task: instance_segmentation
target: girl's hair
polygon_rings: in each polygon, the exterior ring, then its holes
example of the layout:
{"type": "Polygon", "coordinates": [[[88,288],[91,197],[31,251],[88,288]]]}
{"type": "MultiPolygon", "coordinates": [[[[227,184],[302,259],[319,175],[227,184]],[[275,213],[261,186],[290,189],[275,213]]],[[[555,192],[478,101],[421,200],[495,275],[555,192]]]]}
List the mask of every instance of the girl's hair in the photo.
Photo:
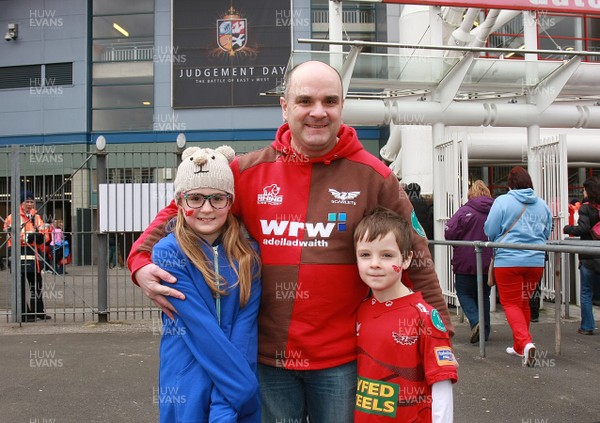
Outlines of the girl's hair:
{"type": "MultiPolygon", "coordinates": [[[[260,274],[260,259],[258,254],[252,247],[249,241],[242,232],[241,225],[237,219],[230,212],[222,229],[222,244],[228,257],[229,263],[236,273],[238,280],[232,287],[239,284],[241,308],[245,306],[249,300],[252,280],[260,274]],[[238,263],[239,267],[235,267],[234,260],[238,263]]],[[[207,242],[191,229],[187,223],[182,209],[180,207],[175,224],[174,234],[182,250],[204,277],[207,284],[214,294],[227,295],[227,283],[221,274],[217,277],[212,264],[208,259],[201,247],[201,243],[207,242]]]]}
{"type": "Polygon", "coordinates": [[[593,204],[600,204],[600,179],[597,177],[589,177],[583,184],[586,191],[589,202],[593,204]]]}
{"type": "Polygon", "coordinates": [[[354,247],[356,248],[357,243],[362,240],[367,242],[371,242],[379,238],[385,237],[390,232],[394,235],[397,244],[402,255],[405,260],[409,258],[412,248],[412,231],[408,222],[401,216],[395,212],[379,205],[369,214],[362,219],[357,226],[354,232],[354,247]]]}
{"type": "Polygon", "coordinates": [[[507,184],[510,189],[520,189],[533,188],[532,180],[528,172],[523,167],[519,166],[515,166],[509,172],[507,180],[507,184]]]}
{"type": "Polygon", "coordinates": [[[468,198],[474,198],[483,196],[490,197],[491,199],[491,195],[490,191],[486,185],[483,181],[478,179],[473,182],[471,186],[468,190],[468,198]]]}

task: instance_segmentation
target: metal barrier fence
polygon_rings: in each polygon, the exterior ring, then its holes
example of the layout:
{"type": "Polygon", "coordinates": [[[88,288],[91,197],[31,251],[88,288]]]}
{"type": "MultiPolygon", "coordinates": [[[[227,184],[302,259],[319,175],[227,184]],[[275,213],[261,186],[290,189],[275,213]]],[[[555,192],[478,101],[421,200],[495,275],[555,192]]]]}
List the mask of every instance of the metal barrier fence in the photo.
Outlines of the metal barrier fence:
{"type": "MultiPolygon", "coordinates": [[[[564,270],[562,257],[564,253],[573,254],[600,255],[600,244],[596,241],[577,241],[573,240],[551,241],[544,245],[512,243],[503,243],[479,241],[451,241],[431,240],[431,244],[442,246],[473,246],[476,255],[479,322],[481,328],[485,326],[484,309],[482,248],[501,248],[523,250],[536,250],[551,253],[551,260],[553,272],[554,286],[555,338],[555,350],[557,355],[561,354],[561,308],[564,304],[564,315],[569,317],[569,300],[568,289],[564,288],[561,282],[561,277],[564,270]]],[[[485,358],[485,331],[479,330],[479,339],[480,356],[485,358]]],[[[549,267],[547,263],[546,272],[549,267]]]]}
{"type": "Polygon", "coordinates": [[[35,198],[35,207],[51,240],[54,228],[61,227],[68,245],[68,255],[63,248],[53,252],[56,247],[48,242],[37,254],[42,271],[36,278],[40,277],[44,288],[40,293],[47,314],[55,321],[86,321],[110,315],[112,320],[133,319],[146,319],[158,315],[159,310],[132,283],[125,261],[133,243],[159,209],[169,202],[169,188],[175,174],[179,153],[174,143],[155,143],[148,152],[148,145],[123,144],[107,146],[99,155],[96,146],[87,144],[14,146],[0,147],[0,322],[14,322],[21,319],[21,294],[29,298],[29,286],[21,287],[19,249],[13,250],[14,259],[10,261],[9,238],[20,239],[19,229],[16,225],[12,233],[3,230],[5,218],[11,214],[19,215],[21,191],[31,191],[35,198]],[[60,273],[60,253],[64,254],[64,274],[60,273]],[[8,263],[16,263],[10,270],[8,263]],[[97,168],[101,162],[104,169],[97,168]]]}
{"type": "MultiPolygon", "coordinates": [[[[153,143],[149,144],[125,144],[109,145],[101,151],[91,144],[15,146],[0,147],[0,222],[3,228],[5,217],[19,209],[21,191],[28,190],[35,195],[35,207],[47,230],[61,226],[69,248],[63,275],[57,272],[56,254],[52,255],[53,246],[47,243],[44,254],[39,254],[40,265],[44,268],[42,275],[43,289],[40,294],[45,306],[45,312],[56,321],[66,321],[115,320],[147,319],[158,316],[159,310],[131,281],[125,262],[134,241],[152,220],[157,212],[172,199],[172,185],[180,153],[174,143],[153,143]]],[[[12,234],[0,229],[0,322],[16,322],[21,315],[20,261],[15,253],[14,273],[8,269],[8,236],[19,237],[15,227],[12,234]]],[[[515,244],[501,245],[508,248],[537,249],[571,254],[583,252],[582,247],[575,247],[572,242],[562,241],[560,245],[526,246],[515,244]]],[[[459,245],[459,241],[454,242],[433,240],[436,250],[444,245],[459,245]]],[[[236,145],[239,153],[257,148],[257,145],[236,145]]],[[[482,248],[499,246],[492,243],[468,243],[482,248]]],[[[558,262],[555,267],[556,275],[565,266],[558,262]]],[[[221,143],[203,143],[204,147],[217,147],[221,143]]],[[[448,295],[456,297],[452,290],[448,295]]]]}

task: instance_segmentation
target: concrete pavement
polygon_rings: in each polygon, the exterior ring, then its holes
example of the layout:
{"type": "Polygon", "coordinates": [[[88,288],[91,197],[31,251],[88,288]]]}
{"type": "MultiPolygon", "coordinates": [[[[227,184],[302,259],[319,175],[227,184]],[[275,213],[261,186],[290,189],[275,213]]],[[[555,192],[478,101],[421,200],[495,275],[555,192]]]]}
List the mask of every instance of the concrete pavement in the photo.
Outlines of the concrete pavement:
{"type": "MultiPolygon", "coordinates": [[[[110,423],[144,423],[156,421],[158,417],[156,400],[159,333],[155,321],[130,321],[105,324],[69,324],[42,323],[21,325],[0,324],[0,422],[69,423],[95,422],[110,423]]],[[[541,322],[532,324],[532,331],[538,351],[538,366],[522,369],[519,358],[505,354],[505,347],[511,345],[511,333],[501,310],[492,315],[492,333],[486,349],[486,358],[479,358],[479,346],[470,344],[468,323],[459,323],[457,316],[453,316],[456,327],[454,345],[459,364],[459,382],[454,386],[455,422],[477,423],[485,422],[536,423],[574,422],[591,423],[600,421],[600,334],[585,337],[576,333],[578,310],[572,306],[570,319],[562,322],[563,338],[561,357],[555,354],[553,314],[552,307],[542,310],[541,322]]]]}

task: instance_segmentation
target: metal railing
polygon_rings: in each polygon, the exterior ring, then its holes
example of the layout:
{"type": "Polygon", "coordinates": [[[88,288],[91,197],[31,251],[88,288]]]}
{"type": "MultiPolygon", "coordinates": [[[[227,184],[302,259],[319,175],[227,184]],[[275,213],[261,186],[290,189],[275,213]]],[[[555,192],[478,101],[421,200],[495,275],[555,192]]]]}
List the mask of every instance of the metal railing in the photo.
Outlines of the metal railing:
{"type": "MultiPolygon", "coordinates": [[[[375,24],[375,16],[373,11],[369,10],[352,10],[350,11],[346,10],[342,12],[342,19],[343,23],[352,24],[375,24]]],[[[313,10],[312,15],[312,23],[317,24],[329,24],[329,10],[313,10]]]]}
{"type": "MultiPolygon", "coordinates": [[[[555,321],[555,351],[557,355],[561,355],[561,305],[564,299],[565,310],[565,314],[568,315],[569,302],[567,296],[562,294],[561,273],[561,261],[563,253],[573,254],[600,255],[600,243],[596,241],[550,241],[544,245],[515,243],[504,243],[481,241],[458,241],[430,240],[429,243],[435,245],[458,246],[473,246],[476,257],[477,269],[477,283],[478,301],[479,321],[480,327],[485,327],[483,281],[483,271],[482,256],[483,248],[500,248],[522,250],[531,250],[544,251],[552,254],[552,259],[554,263],[554,267],[555,295],[554,299],[555,321]]],[[[479,342],[480,356],[485,358],[485,330],[479,330],[479,342]]]]}
{"type": "MultiPolygon", "coordinates": [[[[83,322],[93,320],[145,319],[158,316],[160,311],[131,281],[131,276],[124,262],[135,239],[168,199],[158,195],[160,187],[169,186],[175,173],[178,152],[175,143],[157,144],[152,147],[108,145],[102,161],[92,145],[13,146],[0,148],[0,322],[17,322],[25,316],[20,308],[22,295],[29,296],[29,291],[21,292],[20,275],[20,260],[15,256],[11,262],[15,264],[8,270],[8,238],[19,239],[17,232],[3,230],[4,220],[9,214],[18,215],[20,191],[24,189],[34,192],[37,213],[48,227],[57,221],[63,221],[64,238],[68,240],[70,249],[70,263],[64,266],[66,273],[62,274],[48,253],[52,249],[48,245],[39,257],[43,287],[42,291],[45,313],[52,318],[51,322],[83,322]],[[103,180],[109,194],[104,196],[99,186],[103,180]],[[107,241],[110,236],[114,237],[113,249],[107,241]],[[114,175],[133,175],[121,178],[114,175]],[[99,162],[105,163],[102,170],[99,162]],[[138,225],[132,228],[131,221],[138,225]],[[100,216],[106,216],[101,223],[100,216]]],[[[19,248],[9,251],[13,256],[19,248]]]]}
{"type": "Polygon", "coordinates": [[[154,60],[155,49],[152,41],[133,41],[124,43],[100,40],[96,40],[94,43],[94,61],[99,62],[122,62],[145,61],[150,61],[154,60]]]}

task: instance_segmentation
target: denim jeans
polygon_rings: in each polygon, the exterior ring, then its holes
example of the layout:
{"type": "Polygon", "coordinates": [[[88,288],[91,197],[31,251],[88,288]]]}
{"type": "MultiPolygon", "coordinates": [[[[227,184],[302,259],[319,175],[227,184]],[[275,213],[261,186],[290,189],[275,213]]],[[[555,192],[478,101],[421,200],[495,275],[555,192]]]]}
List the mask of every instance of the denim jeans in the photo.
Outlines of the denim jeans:
{"type": "Polygon", "coordinates": [[[581,265],[580,268],[580,281],[581,285],[580,290],[581,316],[581,324],[580,329],[585,330],[594,330],[595,326],[592,301],[593,297],[593,288],[594,282],[600,275],[585,266],[581,265]]]}
{"type": "MultiPolygon", "coordinates": [[[[471,329],[479,322],[477,283],[477,275],[455,274],[455,286],[458,299],[463,310],[469,322],[471,329]]],[[[490,329],[490,295],[491,289],[487,284],[487,274],[483,274],[484,299],[485,339],[489,339],[490,329]]]]}
{"type": "Polygon", "coordinates": [[[356,391],[357,376],[356,371],[356,360],[346,364],[331,368],[319,370],[289,370],[279,367],[273,367],[259,364],[258,371],[262,400],[262,423],[285,423],[292,422],[305,423],[309,417],[311,423],[347,423],[353,421],[353,415],[356,391]]]}

